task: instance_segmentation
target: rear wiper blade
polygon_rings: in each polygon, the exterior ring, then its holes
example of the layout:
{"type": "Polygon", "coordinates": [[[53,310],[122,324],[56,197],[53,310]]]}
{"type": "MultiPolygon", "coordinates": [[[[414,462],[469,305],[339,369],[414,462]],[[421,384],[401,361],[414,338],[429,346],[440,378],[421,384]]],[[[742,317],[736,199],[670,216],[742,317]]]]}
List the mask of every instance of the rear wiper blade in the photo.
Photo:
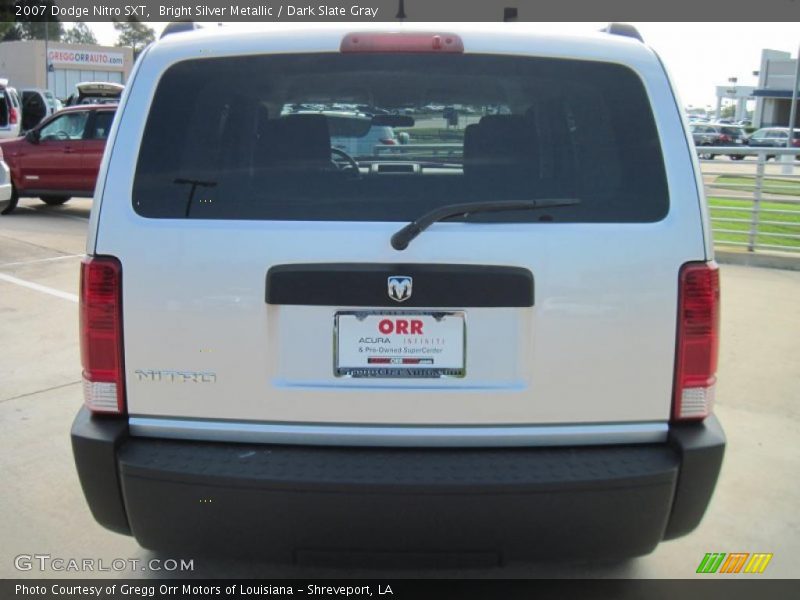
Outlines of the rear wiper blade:
{"type": "Polygon", "coordinates": [[[539,200],[515,200],[476,202],[446,205],[432,210],[406,225],[391,236],[391,245],[396,250],[405,250],[411,241],[431,225],[439,221],[458,216],[464,216],[479,212],[495,212],[515,210],[527,210],[577,205],[582,201],[578,199],[543,199],[539,200]]]}

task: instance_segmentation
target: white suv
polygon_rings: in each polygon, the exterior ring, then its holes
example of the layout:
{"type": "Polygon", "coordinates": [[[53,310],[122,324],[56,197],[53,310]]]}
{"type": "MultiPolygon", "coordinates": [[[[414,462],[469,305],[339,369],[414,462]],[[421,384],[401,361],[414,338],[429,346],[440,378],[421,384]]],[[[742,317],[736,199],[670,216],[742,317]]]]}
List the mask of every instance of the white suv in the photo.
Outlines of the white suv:
{"type": "Polygon", "coordinates": [[[719,322],[719,282],[697,160],[670,82],[656,53],[635,38],[601,33],[582,38],[541,35],[516,26],[460,24],[447,33],[394,22],[360,31],[343,25],[248,34],[214,31],[171,34],[143,51],[126,87],[98,179],[81,282],[81,335],[85,402],[71,430],[75,459],[87,500],[98,522],[114,531],[130,533],[146,548],[265,555],[278,560],[342,551],[477,553],[494,561],[544,557],[637,556],[696,527],[710,501],[726,443],[713,409],[719,322]],[[409,144],[401,152],[355,157],[333,147],[325,114],[282,114],[284,106],[316,103],[414,107],[409,144]],[[424,117],[428,104],[480,107],[457,127],[442,128],[440,116],[424,117]]]}
{"type": "Polygon", "coordinates": [[[21,136],[22,113],[22,109],[17,92],[14,88],[8,86],[8,80],[4,79],[0,79],[0,139],[9,139],[21,136]]]}

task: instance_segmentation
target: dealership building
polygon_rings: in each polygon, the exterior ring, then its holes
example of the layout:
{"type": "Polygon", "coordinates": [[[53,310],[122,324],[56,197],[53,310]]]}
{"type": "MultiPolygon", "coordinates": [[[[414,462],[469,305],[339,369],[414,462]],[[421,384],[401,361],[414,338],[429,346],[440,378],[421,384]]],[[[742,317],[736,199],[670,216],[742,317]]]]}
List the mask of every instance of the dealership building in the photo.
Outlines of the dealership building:
{"type": "MultiPolygon", "coordinates": [[[[797,59],[792,59],[790,53],[776,50],[763,50],[760,69],[758,73],[759,79],[758,86],[753,90],[753,95],[756,99],[756,108],[754,114],[754,125],[758,127],[777,126],[787,127],[790,118],[792,94],[792,87],[796,84],[797,70],[797,59]]],[[[795,116],[795,127],[800,127],[800,105],[795,116]]]]}
{"type": "Polygon", "coordinates": [[[125,84],[133,64],[132,48],[126,47],[113,47],[94,45],[53,42],[48,43],[42,40],[4,42],[0,43],[0,78],[8,79],[10,84],[18,89],[23,88],[35,88],[48,89],[57,97],[63,99],[71,95],[75,90],[75,84],[87,81],[107,81],[125,84]]]}

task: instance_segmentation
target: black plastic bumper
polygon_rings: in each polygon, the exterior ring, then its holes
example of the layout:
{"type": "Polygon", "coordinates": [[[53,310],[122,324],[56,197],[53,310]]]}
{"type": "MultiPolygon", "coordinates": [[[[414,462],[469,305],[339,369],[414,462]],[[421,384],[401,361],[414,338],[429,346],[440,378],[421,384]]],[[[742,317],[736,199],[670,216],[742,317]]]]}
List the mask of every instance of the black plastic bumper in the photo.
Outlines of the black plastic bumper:
{"type": "Polygon", "coordinates": [[[191,442],[128,437],[124,421],[93,418],[83,409],[73,424],[72,442],[82,486],[96,520],[111,530],[132,533],[141,545],[151,549],[265,556],[282,561],[327,552],[461,553],[499,560],[566,557],[625,557],[649,553],[660,540],[685,534],[698,524],[712,493],[721,464],[725,441],[717,419],[673,429],[666,444],[599,447],[476,449],[337,448],[191,442]]]}

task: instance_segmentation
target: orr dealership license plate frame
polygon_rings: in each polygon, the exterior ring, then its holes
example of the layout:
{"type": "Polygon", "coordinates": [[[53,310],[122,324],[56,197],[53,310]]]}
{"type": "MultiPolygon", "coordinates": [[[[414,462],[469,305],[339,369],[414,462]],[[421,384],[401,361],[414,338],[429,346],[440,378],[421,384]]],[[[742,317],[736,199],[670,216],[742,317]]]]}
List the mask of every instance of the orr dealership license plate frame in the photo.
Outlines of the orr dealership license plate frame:
{"type": "Polygon", "coordinates": [[[466,315],[464,311],[453,310],[435,311],[367,310],[345,310],[334,313],[333,368],[335,377],[419,379],[462,378],[466,375],[466,315]],[[381,332],[377,329],[369,338],[359,335],[366,332],[363,327],[389,320],[394,325],[404,322],[408,325],[400,332],[381,332]],[[403,343],[403,335],[409,340],[416,338],[414,343],[403,343]],[[355,345],[356,349],[343,347],[343,343],[355,345]],[[370,342],[360,342],[367,338],[370,342]]]}

